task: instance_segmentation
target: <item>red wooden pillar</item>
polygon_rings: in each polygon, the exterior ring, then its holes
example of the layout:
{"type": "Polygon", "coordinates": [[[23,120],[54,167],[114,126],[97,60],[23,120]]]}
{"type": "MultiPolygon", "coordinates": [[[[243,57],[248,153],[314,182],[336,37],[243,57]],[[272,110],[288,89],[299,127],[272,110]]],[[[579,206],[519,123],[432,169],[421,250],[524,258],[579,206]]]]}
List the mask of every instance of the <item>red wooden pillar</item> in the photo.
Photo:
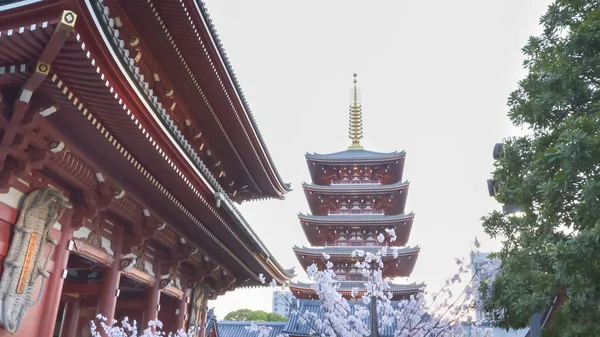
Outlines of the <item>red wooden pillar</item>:
{"type": "Polygon", "coordinates": [[[58,246],[54,249],[53,266],[46,284],[46,288],[44,292],[45,296],[43,303],[43,314],[39,323],[38,333],[37,337],[52,337],[54,330],[62,292],[62,287],[64,282],[63,273],[67,266],[68,260],[70,253],[68,249],[70,240],[71,240],[74,232],[72,221],[72,209],[65,212],[61,222],[61,237],[58,246]]]}
{"type": "Polygon", "coordinates": [[[200,332],[199,336],[202,337],[202,336],[206,336],[206,321],[208,317],[208,292],[205,290],[204,296],[206,296],[202,302],[202,306],[200,309],[200,323],[198,323],[200,326],[200,332]]]}
{"type": "Polygon", "coordinates": [[[112,326],[112,322],[114,318],[117,301],[119,287],[121,274],[120,264],[123,245],[123,241],[122,228],[118,228],[113,238],[112,247],[114,254],[114,260],[112,264],[104,269],[104,273],[100,289],[99,299],[97,305],[97,313],[106,318],[105,324],[112,326]]]}
{"type": "Polygon", "coordinates": [[[155,275],[155,280],[152,286],[148,289],[147,294],[146,311],[145,309],[143,326],[145,327],[149,321],[158,319],[158,313],[160,301],[160,297],[161,291],[160,286],[160,282],[161,262],[157,258],[154,262],[153,268],[155,275]]]}
{"type": "Polygon", "coordinates": [[[206,336],[206,328],[207,320],[208,306],[207,299],[205,299],[202,304],[200,322],[200,332],[199,336],[202,337],[202,336],[206,336]]]}
{"type": "Polygon", "coordinates": [[[175,331],[180,329],[186,331],[186,321],[187,311],[188,299],[189,293],[187,285],[187,276],[182,271],[181,278],[181,284],[183,292],[182,298],[179,303],[178,313],[175,319],[175,327],[174,325],[175,331]]]}
{"type": "Polygon", "coordinates": [[[60,337],[77,337],[77,329],[79,321],[80,308],[80,304],[79,299],[74,299],[74,300],[66,302],[65,309],[64,308],[63,318],[60,331],[60,337]]]}

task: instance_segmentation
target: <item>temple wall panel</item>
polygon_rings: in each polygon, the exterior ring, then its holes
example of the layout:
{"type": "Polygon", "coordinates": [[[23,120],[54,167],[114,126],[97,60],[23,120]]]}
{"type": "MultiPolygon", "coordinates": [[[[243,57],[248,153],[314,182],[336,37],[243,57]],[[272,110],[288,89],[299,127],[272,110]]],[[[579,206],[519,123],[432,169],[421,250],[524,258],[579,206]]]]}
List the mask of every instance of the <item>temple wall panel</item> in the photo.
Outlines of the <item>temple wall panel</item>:
{"type": "Polygon", "coordinates": [[[151,247],[153,246],[147,245],[144,247],[148,250],[144,252],[142,257],[143,268],[138,268],[142,266],[138,265],[136,265],[136,267],[143,271],[147,273],[154,278],[156,278],[156,274],[154,269],[155,255],[156,254],[155,249],[151,247]]]}
{"type": "Polygon", "coordinates": [[[154,268],[152,263],[148,261],[144,261],[146,270],[147,273],[154,277],[156,276],[154,272],[154,268]]]}
{"type": "Polygon", "coordinates": [[[104,251],[114,257],[114,252],[112,248],[111,238],[108,238],[95,232],[91,228],[83,226],[73,233],[73,238],[88,241],[88,243],[97,248],[104,251]]]}
{"type": "Polygon", "coordinates": [[[7,206],[11,207],[15,209],[18,209],[21,198],[22,197],[24,193],[13,187],[10,187],[8,193],[4,193],[0,194],[0,202],[4,203],[7,206]]]}

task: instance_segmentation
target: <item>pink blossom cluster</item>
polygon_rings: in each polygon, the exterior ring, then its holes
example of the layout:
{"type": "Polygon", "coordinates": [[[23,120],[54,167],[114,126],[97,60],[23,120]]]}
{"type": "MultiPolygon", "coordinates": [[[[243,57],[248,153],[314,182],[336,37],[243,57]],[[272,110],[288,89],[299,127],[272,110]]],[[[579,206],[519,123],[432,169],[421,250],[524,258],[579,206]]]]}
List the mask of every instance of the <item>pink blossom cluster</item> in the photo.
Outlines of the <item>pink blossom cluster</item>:
{"type": "MultiPolygon", "coordinates": [[[[483,301],[493,289],[493,283],[501,272],[501,260],[497,258],[488,259],[473,273],[464,289],[456,296],[452,291],[453,286],[467,280],[466,274],[472,272],[472,266],[461,259],[456,260],[458,271],[448,279],[438,292],[429,294],[424,291],[407,299],[400,301],[392,301],[389,280],[383,277],[383,256],[388,255],[388,246],[382,246],[377,253],[354,250],[352,256],[357,259],[356,266],[368,280],[364,284],[365,293],[362,297],[362,304],[352,306],[338,291],[340,285],[327,254],[323,254],[323,259],[327,261],[325,269],[321,270],[314,264],[308,267],[306,271],[310,279],[314,282],[312,286],[319,298],[324,312],[322,316],[309,312],[300,313],[297,308],[293,314],[298,315],[302,323],[308,325],[311,335],[338,337],[370,337],[371,301],[376,298],[377,328],[381,334],[391,330],[394,337],[460,337],[466,336],[479,337],[492,337],[492,329],[480,326],[478,322],[470,324],[473,309],[482,309],[483,301]],[[481,293],[480,289],[485,289],[485,293],[481,293]]],[[[162,324],[159,320],[149,322],[148,327],[139,334],[136,323],[124,318],[120,323],[113,319],[112,325],[105,324],[107,319],[98,314],[97,319],[104,335],[108,337],[165,337],[194,337],[194,331],[185,332],[179,329],[175,334],[162,332],[162,324]]],[[[259,337],[269,337],[272,331],[271,327],[252,323],[245,329],[259,337]]],[[[395,233],[392,229],[378,236],[378,242],[395,241],[395,233]]],[[[92,337],[101,337],[97,324],[91,321],[92,337]]],[[[266,283],[266,278],[261,273],[258,278],[261,283],[266,283]]],[[[352,288],[353,297],[359,294],[359,288],[352,288]]],[[[398,258],[397,249],[392,249],[393,258],[398,258]]],[[[271,280],[270,284],[273,288],[277,287],[276,280],[271,280]]],[[[286,337],[282,333],[276,337],[286,337]]],[[[477,239],[475,245],[479,248],[477,239]]]]}
{"type": "Polygon", "coordinates": [[[99,321],[100,329],[93,320],[90,323],[90,329],[93,337],[103,337],[101,336],[110,337],[190,337],[194,336],[192,331],[185,332],[181,329],[174,334],[161,331],[163,324],[158,320],[150,321],[146,329],[138,333],[137,323],[135,320],[131,322],[126,316],[122,321],[112,320],[112,325],[106,324],[107,319],[101,315],[97,315],[96,318],[99,321]],[[102,331],[104,335],[101,334],[102,331]]]}
{"type": "MultiPolygon", "coordinates": [[[[319,298],[324,312],[322,316],[309,312],[302,313],[295,309],[302,323],[307,324],[311,335],[343,337],[366,337],[371,335],[370,327],[371,303],[372,299],[376,299],[376,306],[379,335],[386,331],[395,337],[452,337],[456,336],[491,337],[493,330],[488,327],[482,327],[478,322],[470,323],[473,310],[481,305],[482,296],[479,292],[481,282],[491,285],[500,272],[501,261],[493,259],[481,267],[485,269],[484,275],[490,275],[485,279],[477,276],[480,270],[475,270],[468,283],[458,295],[452,293],[453,286],[469,279],[467,275],[472,272],[472,266],[461,259],[457,259],[458,271],[447,280],[441,290],[432,294],[423,292],[401,301],[392,301],[389,282],[383,275],[383,258],[388,252],[388,246],[382,246],[377,253],[355,250],[351,256],[357,259],[356,266],[368,280],[364,285],[365,293],[362,297],[362,305],[351,305],[338,291],[340,286],[327,254],[323,254],[323,259],[327,261],[325,269],[321,270],[314,264],[308,267],[306,271],[310,279],[314,282],[312,286],[319,298]]],[[[271,331],[266,327],[252,324],[246,329],[253,332],[259,332],[259,337],[268,337],[271,331]]],[[[383,244],[387,239],[392,242],[395,238],[394,230],[386,230],[387,237],[382,234],[378,235],[378,241],[383,244]]],[[[357,296],[359,289],[353,288],[353,295],[357,296]]],[[[392,253],[397,259],[398,253],[394,248],[392,253]]],[[[272,287],[276,287],[276,283],[271,282],[272,287]]]]}
{"type": "MultiPolygon", "coordinates": [[[[270,334],[272,330],[272,328],[267,326],[254,324],[253,323],[245,329],[252,333],[257,333],[257,337],[269,337],[270,334]]],[[[279,334],[278,337],[284,337],[283,335],[279,334]]]]}

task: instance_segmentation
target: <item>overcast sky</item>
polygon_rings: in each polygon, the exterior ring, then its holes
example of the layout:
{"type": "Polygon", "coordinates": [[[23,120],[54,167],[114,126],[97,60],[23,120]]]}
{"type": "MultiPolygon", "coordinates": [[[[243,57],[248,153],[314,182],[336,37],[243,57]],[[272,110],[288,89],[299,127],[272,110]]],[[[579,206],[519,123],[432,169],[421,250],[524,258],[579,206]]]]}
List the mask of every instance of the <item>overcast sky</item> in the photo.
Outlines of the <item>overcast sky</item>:
{"type": "MultiPolygon", "coordinates": [[[[357,72],[362,94],[365,149],[382,152],[400,150],[407,151],[404,178],[411,182],[406,209],[416,213],[409,245],[420,245],[421,252],[412,277],[396,282],[426,282],[429,291],[435,291],[455,269],[454,257],[467,257],[475,236],[483,242],[482,249],[495,250],[499,245],[483,235],[479,217],[499,207],[488,195],[486,182],[493,168],[492,149],[494,144],[515,133],[506,115],[506,99],[523,76],[521,48],[530,35],[539,33],[539,20],[550,0],[501,0],[357,1],[206,0],[208,9],[277,167],[286,182],[292,183],[294,189],[284,201],[263,201],[243,204],[240,209],[278,261],[286,267],[295,266],[300,280],[306,280],[306,275],[298,263],[292,250],[293,245],[308,245],[297,218],[297,212],[309,212],[300,183],[310,180],[304,156],[305,152],[327,153],[345,150],[350,142],[348,138],[348,99],[353,73],[357,72]]],[[[230,311],[244,308],[271,311],[272,293],[270,289],[236,290],[209,303],[221,320],[230,311]]]]}

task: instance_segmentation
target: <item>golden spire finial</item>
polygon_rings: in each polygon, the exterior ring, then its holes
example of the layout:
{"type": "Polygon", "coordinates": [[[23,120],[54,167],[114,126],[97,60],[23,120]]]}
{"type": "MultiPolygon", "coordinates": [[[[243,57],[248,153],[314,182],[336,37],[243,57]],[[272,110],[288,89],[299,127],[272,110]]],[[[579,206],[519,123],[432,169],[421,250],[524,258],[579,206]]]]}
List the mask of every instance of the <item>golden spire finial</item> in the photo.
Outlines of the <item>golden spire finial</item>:
{"type": "Polygon", "coordinates": [[[360,140],[362,137],[362,109],[360,103],[360,95],[359,91],[357,87],[357,75],[355,72],[353,75],[354,78],[353,83],[354,83],[352,95],[352,101],[350,106],[349,119],[349,137],[352,141],[351,146],[350,144],[349,149],[353,150],[364,149],[360,144],[360,140]]]}

